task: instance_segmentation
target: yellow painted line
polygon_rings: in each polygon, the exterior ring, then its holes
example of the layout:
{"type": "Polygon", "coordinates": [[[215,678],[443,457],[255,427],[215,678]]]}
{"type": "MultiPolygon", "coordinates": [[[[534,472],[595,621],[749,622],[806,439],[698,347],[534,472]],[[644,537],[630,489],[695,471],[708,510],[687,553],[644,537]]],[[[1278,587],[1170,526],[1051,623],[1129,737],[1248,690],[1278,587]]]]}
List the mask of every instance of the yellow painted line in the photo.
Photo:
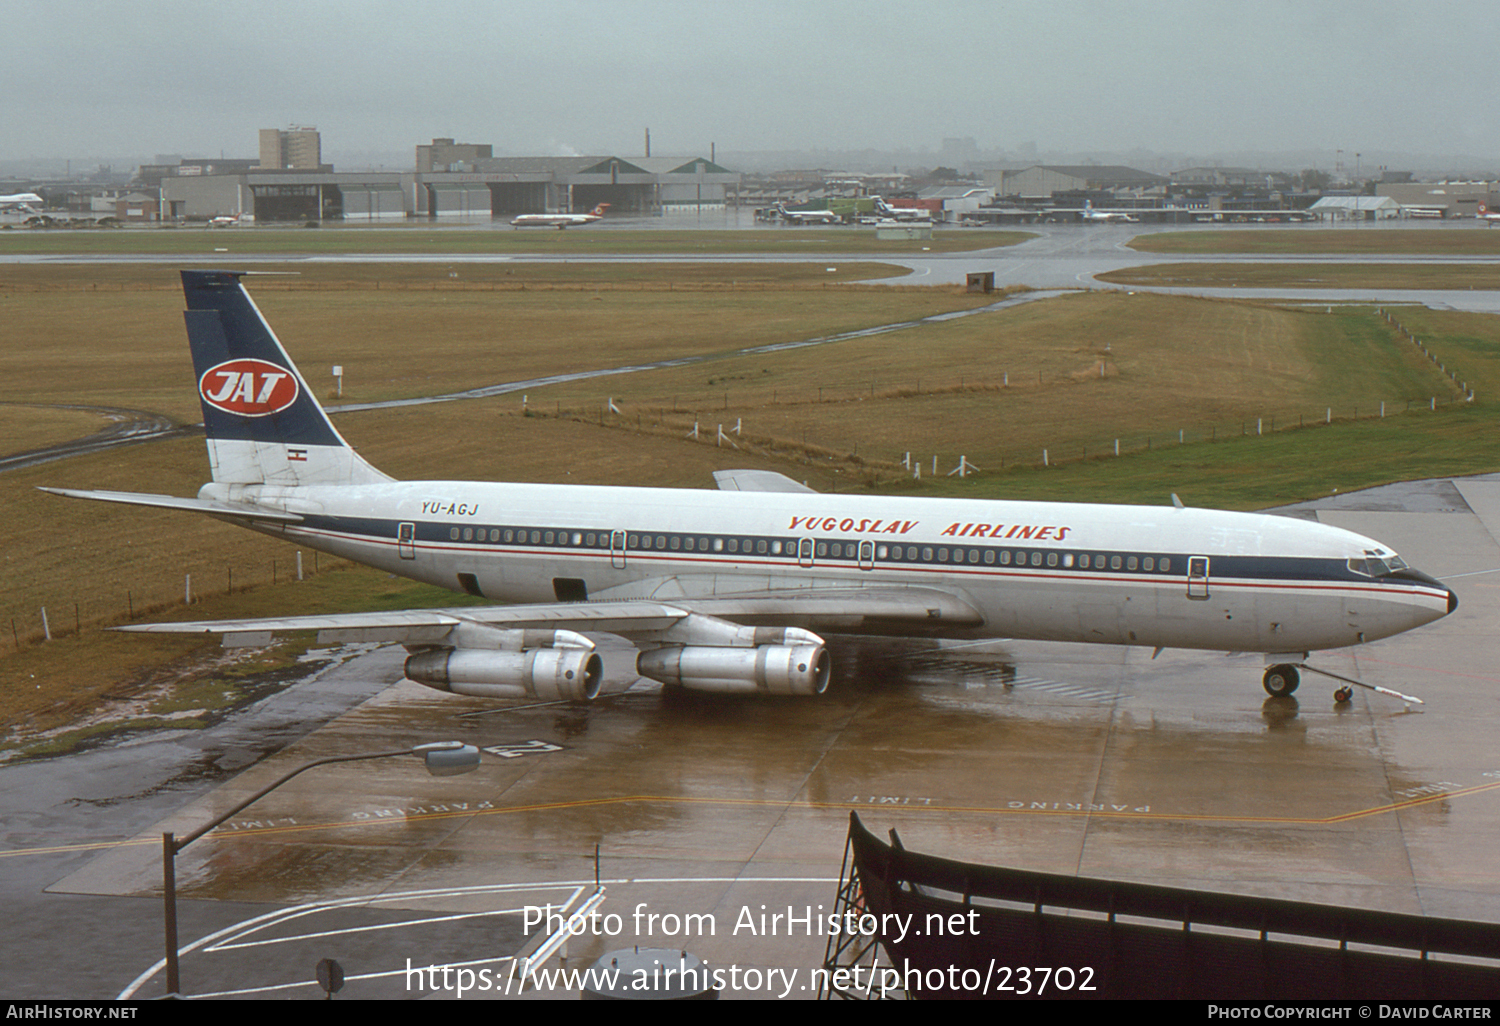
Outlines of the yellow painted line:
{"type": "MultiPolygon", "coordinates": [[[[1329,825],[1365,819],[1451,799],[1470,796],[1500,788],[1500,780],[1323,817],[1258,816],[1206,813],[1121,812],[1071,809],[1003,808],[988,806],[913,805],[863,802],[804,802],[763,799],[699,798],[683,796],[634,795],[576,800],[480,810],[460,810],[250,828],[209,834],[210,839],[222,840],[354,827],[397,825],[462,818],[648,803],[772,808],[784,812],[799,809],[849,811],[876,809],[909,812],[983,815],[1081,817],[1153,822],[1245,823],[1271,825],[1329,825]]],[[[15,857],[131,847],[161,847],[160,835],[156,834],[115,841],[84,842],[0,851],[0,859],[15,857]]]]}

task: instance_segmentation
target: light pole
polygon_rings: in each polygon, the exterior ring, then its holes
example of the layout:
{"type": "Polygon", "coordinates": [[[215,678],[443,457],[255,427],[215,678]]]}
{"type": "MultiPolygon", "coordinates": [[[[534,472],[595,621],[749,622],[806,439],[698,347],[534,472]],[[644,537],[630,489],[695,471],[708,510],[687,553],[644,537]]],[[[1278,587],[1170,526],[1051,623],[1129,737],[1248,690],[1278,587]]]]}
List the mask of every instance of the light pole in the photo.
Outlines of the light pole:
{"type": "Polygon", "coordinates": [[[166,980],[168,995],[177,995],[180,990],[176,912],[175,855],[188,845],[302,772],[322,765],[408,755],[423,755],[426,771],[435,776],[448,776],[469,772],[478,767],[481,758],[476,747],[456,741],[445,741],[425,744],[406,749],[330,757],[309,762],[289,772],[182,839],[176,841],[171,831],[162,834],[166,980]]]}

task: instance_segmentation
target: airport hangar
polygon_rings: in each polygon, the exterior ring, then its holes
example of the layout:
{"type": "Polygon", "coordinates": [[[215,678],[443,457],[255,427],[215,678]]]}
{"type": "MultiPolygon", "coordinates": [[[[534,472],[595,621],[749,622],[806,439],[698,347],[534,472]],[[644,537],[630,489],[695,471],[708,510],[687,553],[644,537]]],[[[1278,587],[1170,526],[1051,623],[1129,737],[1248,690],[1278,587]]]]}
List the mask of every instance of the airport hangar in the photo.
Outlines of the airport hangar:
{"type": "Polygon", "coordinates": [[[464,163],[462,170],[395,172],[354,172],[278,170],[250,170],[234,174],[174,176],[161,180],[163,219],[192,221],[234,215],[259,222],[320,220],[373,221],[428,217],[499,216],[541,212],[585,212],[600,203],[609,203],[614,214],[649,216],[717,210],[737,202],[741,175],[702,157],[652,157],[586,156],[483,158],[464,163]]]}

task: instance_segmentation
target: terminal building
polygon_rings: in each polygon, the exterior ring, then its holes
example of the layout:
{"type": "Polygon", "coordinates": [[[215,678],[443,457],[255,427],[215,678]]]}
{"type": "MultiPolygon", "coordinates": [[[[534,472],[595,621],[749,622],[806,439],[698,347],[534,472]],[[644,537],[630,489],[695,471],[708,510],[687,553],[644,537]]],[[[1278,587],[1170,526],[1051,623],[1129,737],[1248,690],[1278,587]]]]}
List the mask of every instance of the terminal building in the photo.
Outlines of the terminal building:
{"type": "Polygon", "coordinates": [[[717,210],[737,204],[741,176],[704,157],[622,157],[617,155],[494,158],[488,145],[456,143],[453,139],[434,139],[431,145],[417,146],[416,169],[410,172],[338,172],[318,163],[320,157],[305,139],[280,140],[295,133],[262,132],[262,165],[225,174],[199,173],[162,175],[161,208],[164,219],[195,221],[224,216],[265,221],[341,220],[351,222],[414,218],[471,217],[507,217],[525,213],[586,212],[600,203],[610,203],[613,215],[656,216],[717,210]],[[267,157],[284,162],[268,166],[267,157]]]}

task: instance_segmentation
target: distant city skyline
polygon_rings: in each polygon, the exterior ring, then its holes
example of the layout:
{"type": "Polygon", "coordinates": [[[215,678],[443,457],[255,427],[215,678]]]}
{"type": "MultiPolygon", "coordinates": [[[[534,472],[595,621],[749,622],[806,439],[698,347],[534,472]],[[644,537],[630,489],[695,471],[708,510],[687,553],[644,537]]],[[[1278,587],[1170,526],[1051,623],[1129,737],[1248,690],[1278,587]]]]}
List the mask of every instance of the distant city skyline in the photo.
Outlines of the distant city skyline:
{"type": "Polygon", "coordinates": [[[382,0],[314,0],[299,4],[208,5],[162,0],[120,6],[61,0],[27,11],[25,32],[0,66],[11,113],[0,139],[0,167],[39,160],[149,161],[154,155],[253,157],[259,130],[308,123],[322,130],[325,159],[339,165],[408,167],[416,146],[439,136],[493,145],[495,154],[641,153],[645,128],[662,154],[865,153],[925,155],[925,163],[941,163],[943,139],[972,139],[978,152],[1130,163],[1130,154],[1263,166],[1235,155],[1323,154],[1308,165],[1330,170],[1335,154],[1397,169],[1472,171],[1500,164],[1500,116],[1487,101],[1496,72],[1486,41],[1500,29],[1500,8],[1470,0],[1423,7],[1386,0],[1261,1],[1149,0],[1127,5],[1077,0],[945,0],[920,7],[879,0],[752,0],[731,6],[680,0],[510,0],[505,5],[459,0],[434,8],[382,0]]]}

